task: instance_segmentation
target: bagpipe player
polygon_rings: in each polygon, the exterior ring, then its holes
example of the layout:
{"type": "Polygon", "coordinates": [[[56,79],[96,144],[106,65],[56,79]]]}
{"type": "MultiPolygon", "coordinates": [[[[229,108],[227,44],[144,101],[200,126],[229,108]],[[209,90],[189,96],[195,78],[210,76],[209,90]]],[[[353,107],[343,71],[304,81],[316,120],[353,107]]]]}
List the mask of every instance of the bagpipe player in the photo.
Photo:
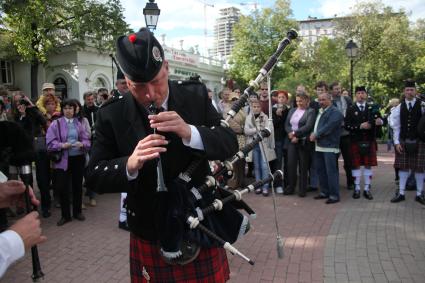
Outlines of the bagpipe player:
{"type": "Polygon", "coordinates": [[[110,193],[127,192],[126,206],[130,235],[130,269],[132,282],[211,282],[226,282],[229,278],[229,269],[225,249],[218,247],[201,248],[195,260],[185,265],[173,265],[165,262],[160,253],[158,226],[162,225],[154,215],[161,214],[161,208],[158,202],[157,159],[161,157],[165,184],[168,184],[189,166],[194,159],[203,157],[203,162],[193,174],[193,182],[201,184],[209,171],[207,160],[223,160],[232,156],[238,149],[237,139],[231,129],[220,126],[221,115],[217,112],[208,98],[206,86],[198,81],[168,81],[169,64],[165,58],[162,46],[149,30],[142,28],[139,32],[117,38],[116,46],[116,58],[123,72],[131,95],[122,95],[105,103],[97,113],[96,136],[88,169],[88,181],[98,193],[110,193]],[[157,115],[150,112],[148,107],[153,104],[159,110],[157,115]]]}

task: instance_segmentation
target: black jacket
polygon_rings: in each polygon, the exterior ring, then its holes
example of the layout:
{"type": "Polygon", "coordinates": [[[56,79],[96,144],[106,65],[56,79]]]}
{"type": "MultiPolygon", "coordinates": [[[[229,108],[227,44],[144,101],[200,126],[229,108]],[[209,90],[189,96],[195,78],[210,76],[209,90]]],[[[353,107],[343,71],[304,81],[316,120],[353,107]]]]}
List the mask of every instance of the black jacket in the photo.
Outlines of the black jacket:
{"type": "Polygon", "coordinates": [[[91,107],[89,107],[86,105],[84,105],[82,111],[83,116],[88,119],[88,120],[90,127],[93,127],[95,122],[96,122],[96,114],[99,108],[99,107],[95,105],[91,107]]]}
{"type": "MultiPolygon", "coordinates": [[[[137,143],[152,132],[147,118],[148,114],[144,108],[138,105],[132,95],[128,94],[110,101],[99,109],[95,126],[96,136],[92,149],[91,158],[88,168],[88,182],[93,189],[100,193],[127,192],[127,211],[129,227],[133,233],[147,240],[154,240],[158,239],[153,216],[158,212],[158,202],[156,168],[156,160],[146,162],[135,180],[128,181],[126,171],[126,164],[137,143]]],[[[208,98],[205,85],[195,82],[180,83],[169,81],[169,90],[168,111],[175,110],[187,123],[197,127],[204,145],[205,151],[195,150],[184,146],[180,138],[173,134],[164,134],[170,142],[167,146],[167,152],[161,155],[165,180],[166,184],[175,179],[179,173],[185,171],[192,160],[202,157],[207,158],[193,175],[193,183],[198,184],[203,182],[209,168],[207,160],[221,160],[231,157],[239,149],[236,137],[231,128],[224,128],[220,126],[221,115],[217,113],[208,98]]]]}
{"type": "Polygon", "coordinates": [[[281,141],[283,142],[287,135],[286,131],[285,130],[285,121],[290,109],[286,105],[284,106],[283,107],[282,115],[280,116],[276,115],[277,109],[277,105],[279,104],[275,104],[272,108],[272,113],[274,129],[274,133],[275,141],[281,141]]]}
{"type": "Polygon", "coordinates": [[[375,119],[380,118],[382,119],[380,112],[376,105],[372,105],[368,103],[364,104],[366,105],[365,110],[361,112],[356,102],[347,109],[345,120],[345,127],[350,133],[350,137],[352,141],[372,141],[376,140],[377,130],[381,128],[375,125],[375,119]],[[360,125],[364,122],[369,122],[373,126],[369,129],[360,129],[360,125]]]}
{"type": "MultiPolygon", "coordinates": [[[[299,121],[298,129],[295,131],[295,135],[298,139],[307,138],[309,137],[311,133],[314,129],[314,125],[316,120],[317,113],[315,109],[308,107],[305,111],[305,112],[299,121]]],[[[287,116],[285,123],[285,127],[286,133],[288,133],[292,132],[292,125],[291,127],[290,121],[294,113],[297,109],[298,108],[291,108],[287,116]]]]}
{"type": "Polygon", "coordinates": [[[44,131],[42,130],[46,130],[47,122],[46,118],[43,115],[38,109],[38,108],[34,106],[32,107],[27,107],[26,110],[26,116],[21,118],[20,119],[19,114],[15,117],[15,121],[22,126],[30,137],[36,137],[45,135],[44,131]]]}

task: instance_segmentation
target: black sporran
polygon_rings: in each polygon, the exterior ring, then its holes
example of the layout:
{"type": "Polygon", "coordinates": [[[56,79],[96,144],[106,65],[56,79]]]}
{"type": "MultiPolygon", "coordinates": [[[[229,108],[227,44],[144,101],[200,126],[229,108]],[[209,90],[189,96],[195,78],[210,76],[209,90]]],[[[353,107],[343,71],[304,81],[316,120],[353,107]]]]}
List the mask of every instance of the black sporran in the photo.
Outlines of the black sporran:
{"type": "Polygon", "coordinates": [[[410,155],[416,154],[418,150],[418,146],[417,141],[416,139],[406,139],[404,143],[404,148],[407,154],[410,155]]]}
{"type": "Polygon", "coordinates": [[[358,141],[359,151],[360,156],[366,156],[370,155],[370,142],[368,141],[360,141],[359,143],[358,141]]]}

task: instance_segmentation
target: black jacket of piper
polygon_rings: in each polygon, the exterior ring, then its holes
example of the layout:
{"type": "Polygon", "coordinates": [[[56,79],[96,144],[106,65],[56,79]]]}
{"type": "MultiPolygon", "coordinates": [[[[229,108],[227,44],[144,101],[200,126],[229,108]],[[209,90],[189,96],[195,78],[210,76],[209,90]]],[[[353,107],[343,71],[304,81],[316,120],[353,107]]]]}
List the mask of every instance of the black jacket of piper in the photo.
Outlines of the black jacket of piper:
{"type": "MultiPolygon", "coordinates": [[[[158,206],[156,161],[147,161],[139,172],[137,179],[128,182],[126,171],[126,164],[136,145],[140,140],[153,132],[149,125],[146,110],[137,104],[135,100],[129,93],[108,102],[99,109],[95,126],[96,136],[92,150],[90,162],[88,166],[88,184],[99,193],[127,192],[126,208],[130,230],[138,236],[147,240],[155,240],[159,238],[155,227],[161,223],[155,223],[158,206]]],[[[174,134],[168,133],[164,134],[170,142],[167,146],[167,152],[161,155],[164,177],[166,184],[177,177],[179,173],[185,171],[192,160],[201,157],[206,157],[205,162],[193,173],[193,182],[200,185],[209,171],[208,160],[223,160],[232,156],[238,151],[238,145],[236,137],[231,128],[224,128],[220,126],[221,115],[217,113],[208,97],[205,85],[198,82],[177,82],[169,81],[169,88],[168,111],[175,111],[189,124],[196,126],[200,134],[205,150],[201,151],[184,146],[181,139],[174,134]]]]}
{"type": "Polygon", "coordinates": [[[360,110],[356,103],[355,103],[347,108],[345,120],[345,129],[350,132],[350,137],[351,141],[374,141],[376,138],[377,127],[375,124],[375,119],[382,118],[376,105],[372,105],[367,103],[364,111],[360,111],[360,110]],[[364,122],[370,122],[372,127],[369,129],[360,129],[360,125],[364,122]]]}

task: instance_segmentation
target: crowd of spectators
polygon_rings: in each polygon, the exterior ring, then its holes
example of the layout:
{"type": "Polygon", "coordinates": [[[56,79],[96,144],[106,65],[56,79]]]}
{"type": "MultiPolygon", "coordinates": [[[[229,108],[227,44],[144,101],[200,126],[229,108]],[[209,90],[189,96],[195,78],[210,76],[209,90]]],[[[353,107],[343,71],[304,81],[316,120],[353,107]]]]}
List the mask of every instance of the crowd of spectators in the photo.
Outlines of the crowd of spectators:
{"type": "MultiPolygon", "coordinates": [[[[96,119],[96,113],[99,107],[113,96],[105,88],[101,88],[96,91],[88,91],[83,95],[84,106],[76,99],[64,99],[55,93],[55,85],[51,83],[43,83],[40,97],[34,102],[21,91],[9,91],[3,88],[0,89],[0,121],[11,121],[20,125],[33,142],[35,154],[34,158],[35,170],[35,178],[40,195],[40,211],[43,218],[51,217],[51,210],[53,206],[61,209],[61,217],[56,225],[60,226],[74,219],[81,221],[86,219],[81,209],[86,209],[86,205],[93,207],[97,205],[95,194],[89,187],[85,188],[87,201],[83,202],[83,194],[84,176],[90,153],[90,147],[94,137],[94,126],[96,119]]],[[[18,215],[24,212],[23,206],[0,209],[0,231],[8,227],[7,217],[18,215]]],[[[7,164],[8,156],[2,156],[2,166],[1,170],[10,179],[19,179],[13,167],[7,164]]]]}
{"type": "MultiPolygon", "coordinates": [[[[235,164],[233,177],[227,183],[228,187],[237,188],[247,185],[248,177],[254,177],[257,181],[266,177],[269,169],[273,170],[281,169],[284,173],[283,181],[274,183],[275,193],[292,196],[296,191],[299,197],[305,197],[308,192],[316,192],[316,199],[326,199],[326,203],[330,204],[338,202],[340,198],[339,190],[342,183],[339,179],[338,157],[342,157],[346,180],[346,188],[353,191],[353,199],[359,198],[361,190],[368,201],[373,199],[371,191],[372,167],[377,165],[377,139],[387,139],[387,150],[392,151],[394,140],[394,131],[391,125],[391,114],[404,99],[405,95],[403,90],[400,99],[391,99],[386,107],[382,107],[373,101],[363,86],[356,87],[352,97],[347,90],[343,89],[339,82],[333,82],[329,85],[323,81],[318,81],[313,89],[314,94],[308,94],[304,85],[298,85],[293,95],[285,90],[269,90],[267,83],[262,83],[257,93],[249,97],[249,105],[245,107],[231,120],[230,126],[237,135],[240,146],[251,142],[256,134],[266,127],[272,131],[272,135],[264,140],[264,154],[258,144],[246,158],[247,166],[242,162],[235,164]]],[[[218,112],[222,113],[225,119],[234,101],[238,99],[241,92],[239,87],[232,89],[226,87],[215,98],[210,91],[210,97],[218,112]]],[[[257,189],[255,193],[268,196],[270,192],[270,184],[266,184],[261,188],[257,189]]],[[[397,166],[395,168],[395,181],[399,179],[397,166]]],[[[424,204],[423,195],[419,202],[424,204]]]]}

